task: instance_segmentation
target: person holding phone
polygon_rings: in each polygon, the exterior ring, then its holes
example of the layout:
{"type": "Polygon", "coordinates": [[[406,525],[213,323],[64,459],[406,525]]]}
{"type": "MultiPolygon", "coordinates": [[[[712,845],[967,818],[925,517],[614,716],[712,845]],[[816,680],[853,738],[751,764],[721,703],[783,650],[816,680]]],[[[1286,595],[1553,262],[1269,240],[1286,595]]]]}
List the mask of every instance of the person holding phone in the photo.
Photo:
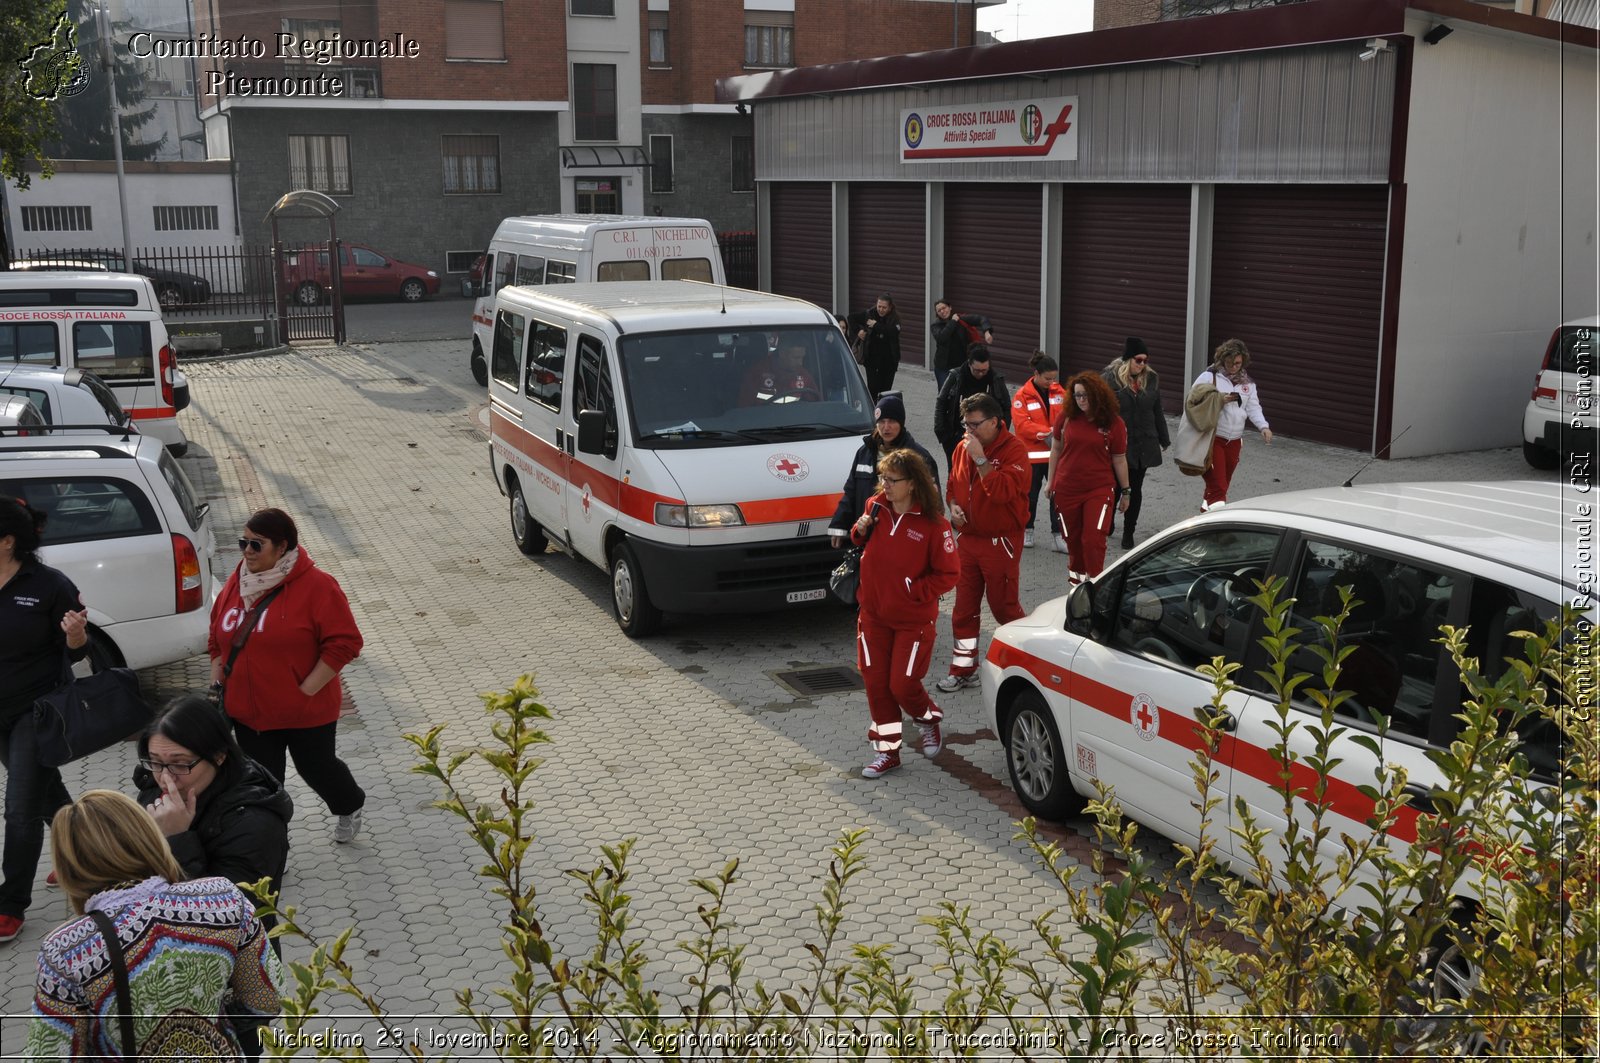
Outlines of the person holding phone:
{"type": "Polygon", "coordinates": [[[1247,371],[1251,356],[1243,341],[1230,338],[1216,349],[1212,365],[1197,377],[1193,386],[1210,383],[1223,397],[1212,445],[1211,465],[1203,475],[1205,487],[1201,511],[1225,505],[1232,478],[1242,455],[1242,439],[1247,422],[1259,429],[1264,444],[1271,445],[1273,436],[1261,405],[1257,386],[1247,371]]]}

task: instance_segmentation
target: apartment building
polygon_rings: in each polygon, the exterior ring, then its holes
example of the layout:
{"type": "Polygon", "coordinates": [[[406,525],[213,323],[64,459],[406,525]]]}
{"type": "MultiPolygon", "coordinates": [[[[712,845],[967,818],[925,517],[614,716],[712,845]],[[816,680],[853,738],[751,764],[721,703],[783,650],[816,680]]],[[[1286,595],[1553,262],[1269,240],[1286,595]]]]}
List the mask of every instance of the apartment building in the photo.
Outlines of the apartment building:
{"type": "MultiPolygon", "coordinates": [[[[287,191],[303,187],[325,192],[339,202],[338,233],[447,274],[463,273],[505,215],[562,211],[704,216],[723,231],[755,226],[755,155],[751,120],[741,107],[715,101],[716,78],[972,43],[976,10],[1000,0],[432,0],[314,0],[260,4],[257,0],[195,0],[194,65],[209,157],[231,159],[244,240],[265,239],[267,210],[287,191]]],[[[286,225],[288,238],[316,232],[286,225]]]]}

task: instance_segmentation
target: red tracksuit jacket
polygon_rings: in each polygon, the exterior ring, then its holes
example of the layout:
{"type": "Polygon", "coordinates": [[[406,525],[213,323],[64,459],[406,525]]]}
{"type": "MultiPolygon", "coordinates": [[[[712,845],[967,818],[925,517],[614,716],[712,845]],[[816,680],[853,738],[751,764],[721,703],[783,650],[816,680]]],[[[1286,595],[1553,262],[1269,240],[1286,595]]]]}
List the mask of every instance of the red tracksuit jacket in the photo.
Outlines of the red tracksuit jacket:
{"type": "MultiPolygon", "coordinates": [[[[863,621],[897,629],[914,630],[933,622],[938,614],[940,597],[956,585],[959,569],[954,538],[950,524],[942,515],[925,515],[916,510],[896,515],[882,491],[870,498],[865,510],[878,518],[867,539],[860,567],[858,598],[863,621]]],[[[859,544],[861,540],[852,528],[852,539],[859,544]]]]}
{"type": "Polygon", "coordinates": [[[993,444],[985,448],[985,455],[995,467],[986,477],[980,478],[976,465],[968,455],[965,438],[955,447],[946,496],[947,504],[960,506],[966,516],[966,524],[960,531],[983,538],[1018,536],[1027,521],[1029,488],[1033,474],[1027,446],[1010,431],[1002,428],[993,444]]]}

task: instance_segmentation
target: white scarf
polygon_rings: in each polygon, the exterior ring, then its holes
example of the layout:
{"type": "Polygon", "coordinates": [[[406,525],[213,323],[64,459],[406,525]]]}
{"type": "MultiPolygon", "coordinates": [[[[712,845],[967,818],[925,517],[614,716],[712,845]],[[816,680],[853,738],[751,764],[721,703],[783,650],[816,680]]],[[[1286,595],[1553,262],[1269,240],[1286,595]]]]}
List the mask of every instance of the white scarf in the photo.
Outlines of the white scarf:
{"type": "Polygon", "coordinates": [[[239,569],[239,590],[241,598],[247,608],[253,608],[260,598],[283,582],[300,558],[300,548],[296,547],[294,551],[286,551],[277,564],[270,568],[261,572],[251,572],[242,560],[239,569]]]}
{"type": "Polygon", "coordinates": [[[92,895],[85,904],[85,914],[92,909],[112,913],[123,907],[130,907],[147,899],[170,884],[167,880],[157,874],[132,885],[118,886],[92,895]]]}

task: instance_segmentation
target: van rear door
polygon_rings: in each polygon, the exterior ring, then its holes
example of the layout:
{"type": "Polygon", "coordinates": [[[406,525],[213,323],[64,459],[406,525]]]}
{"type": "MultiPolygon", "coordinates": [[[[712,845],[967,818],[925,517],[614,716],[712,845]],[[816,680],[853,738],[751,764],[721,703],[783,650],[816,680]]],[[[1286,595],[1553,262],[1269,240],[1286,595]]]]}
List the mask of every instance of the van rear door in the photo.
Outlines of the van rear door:
{"type": "Polygon", "coordinates": [[[92,372],[109,387],[119,403],[137,421],[174,418],[177,413],[174,396],[176,370],[170,348],[163,344],[158,348],[150,321],[124,318],[120,313],[84,314],[90,320],[76,319],[71,322],[69,339],[74,355],[73,365],[92,372]]]}
{"type": "Polygon", "coordinates": [[[724,283],[723,270],[714,232],[706,225],[669,223],[608,228],[595,231],[592,255],[596,281],[667,280],[685,279],[724,283]]]}

